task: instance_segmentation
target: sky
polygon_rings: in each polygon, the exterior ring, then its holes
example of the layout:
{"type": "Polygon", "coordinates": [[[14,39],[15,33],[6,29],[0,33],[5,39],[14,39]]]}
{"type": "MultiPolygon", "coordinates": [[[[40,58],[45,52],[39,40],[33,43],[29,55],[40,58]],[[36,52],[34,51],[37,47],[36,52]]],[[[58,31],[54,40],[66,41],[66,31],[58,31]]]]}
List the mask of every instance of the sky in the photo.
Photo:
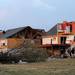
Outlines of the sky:
{"type": "Polygon", "coordinates": [[[47,31],[56,24],[64,21],[75,21],[75,0],[0,0],[0,29],[6,30],[9,29],[19,27],[27,26],[31,26],[32,28],[36,28],[45,29],[47,31]]]}

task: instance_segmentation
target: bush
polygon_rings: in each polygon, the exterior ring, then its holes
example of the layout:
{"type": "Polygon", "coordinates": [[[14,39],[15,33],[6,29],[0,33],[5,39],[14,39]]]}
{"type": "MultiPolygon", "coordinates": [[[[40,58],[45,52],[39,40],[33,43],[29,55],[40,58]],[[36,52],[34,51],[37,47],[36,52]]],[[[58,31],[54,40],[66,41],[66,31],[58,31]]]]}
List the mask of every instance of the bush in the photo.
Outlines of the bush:
{"type": "Polygon", "coordinates": [[[14,62],[21,60],[22,60],[26,62],[36,62],[45,61],[48,57],[46,50],[47,49],[39,48],[22,48],[20,49],[16,49],[11,52],[8,53],[8,58],[9,56],[10,61],[16,61],[14,62]]]}
{"type": "Polygon", "coordinates": [[[22,58],[26,60],[28,62],[36,62],[45,61],[48,57],[46,50],[42,48],[26,48],[22,54],[22,58]]]}

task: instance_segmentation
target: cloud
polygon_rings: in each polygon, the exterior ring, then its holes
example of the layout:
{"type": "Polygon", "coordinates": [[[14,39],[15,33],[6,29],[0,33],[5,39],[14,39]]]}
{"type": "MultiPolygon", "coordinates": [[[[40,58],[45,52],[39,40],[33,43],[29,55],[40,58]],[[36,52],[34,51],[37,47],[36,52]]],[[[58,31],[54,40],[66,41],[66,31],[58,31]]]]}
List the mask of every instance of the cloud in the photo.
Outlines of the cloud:
{"type": "Polygon", "coordinates": [[[39,0],[33,0],[33,6],[36,8],[42,8],[46,9],[55,10],[56,9],[55,6],[49,5],[50,4],[43,2],[45,1],[39,0]]]}

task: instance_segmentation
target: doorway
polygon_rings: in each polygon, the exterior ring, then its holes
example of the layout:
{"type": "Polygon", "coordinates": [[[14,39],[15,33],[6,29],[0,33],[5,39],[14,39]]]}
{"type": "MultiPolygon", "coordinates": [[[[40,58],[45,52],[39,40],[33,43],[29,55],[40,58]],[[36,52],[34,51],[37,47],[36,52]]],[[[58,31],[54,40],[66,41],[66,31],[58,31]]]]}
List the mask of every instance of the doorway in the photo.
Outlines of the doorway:
{"type": "Polygon", "coordinates": [[[61,40],[61,44],[66,44],[66,37],[61,37],[60,42],[61,40]]]}

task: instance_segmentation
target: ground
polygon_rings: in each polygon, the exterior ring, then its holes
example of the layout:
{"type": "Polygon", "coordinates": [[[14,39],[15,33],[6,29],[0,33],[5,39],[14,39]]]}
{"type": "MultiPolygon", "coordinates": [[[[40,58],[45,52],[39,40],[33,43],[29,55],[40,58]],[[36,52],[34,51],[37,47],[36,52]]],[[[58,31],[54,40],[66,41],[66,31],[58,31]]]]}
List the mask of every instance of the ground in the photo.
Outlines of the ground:
{"type": "Polygon", "coordinates": [[[33,63],[19,64],[0,64],[0,75],[75,75],[75,59],[55,59],[47,62],[33,63]]]}

